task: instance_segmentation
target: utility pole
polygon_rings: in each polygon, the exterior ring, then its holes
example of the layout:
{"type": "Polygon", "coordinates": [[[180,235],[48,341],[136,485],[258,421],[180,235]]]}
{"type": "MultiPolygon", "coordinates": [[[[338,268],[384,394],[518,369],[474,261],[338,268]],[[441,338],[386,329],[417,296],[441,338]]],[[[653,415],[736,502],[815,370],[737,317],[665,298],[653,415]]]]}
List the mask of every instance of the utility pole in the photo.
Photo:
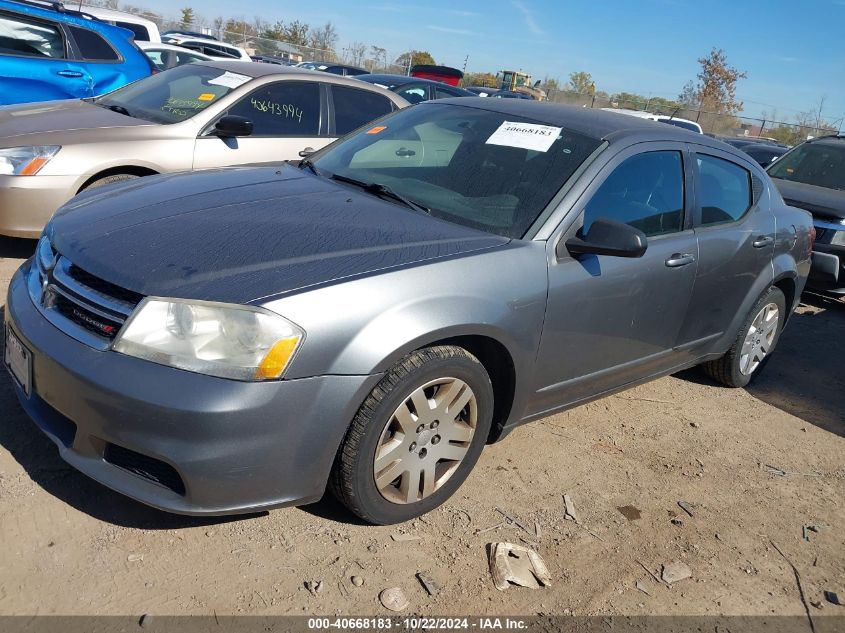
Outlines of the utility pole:
{"type": "Polygon", "coordinates": [[[468,54],[465,58],[462,71],[465,75],[468,61],[468,54]]]}

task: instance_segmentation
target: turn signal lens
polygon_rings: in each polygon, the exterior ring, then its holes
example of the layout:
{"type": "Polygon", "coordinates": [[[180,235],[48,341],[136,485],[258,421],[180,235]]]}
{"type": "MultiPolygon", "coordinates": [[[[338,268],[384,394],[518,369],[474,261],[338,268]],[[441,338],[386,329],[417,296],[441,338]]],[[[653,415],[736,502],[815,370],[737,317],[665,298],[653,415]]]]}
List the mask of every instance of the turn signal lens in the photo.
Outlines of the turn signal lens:
{"type": "Polygon", "coordinates": [[[280,377],[288,365],[289,361],[296,349],[300,339],[299,337],[290,337],[279,341],[274,345],[257,368],[255,376],[256,380],[263,380],[276,379],[280,377]]]}

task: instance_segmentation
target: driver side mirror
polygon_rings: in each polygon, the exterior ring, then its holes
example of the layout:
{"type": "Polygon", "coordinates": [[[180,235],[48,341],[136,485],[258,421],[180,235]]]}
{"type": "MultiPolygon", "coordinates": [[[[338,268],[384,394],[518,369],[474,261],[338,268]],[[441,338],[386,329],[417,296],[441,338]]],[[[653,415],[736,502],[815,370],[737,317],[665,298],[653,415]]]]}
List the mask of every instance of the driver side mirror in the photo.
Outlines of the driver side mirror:
{"type": "Polygon", "coordinates": [[[236,115],[225,115],[217,121],[211,133],[214,135],[225,138],[249,136],[253,133],[253,122],[249,119],[245,117],[236,115]]]}
{"type": "Polygon", "coordinates": [[[574,237],[557,243],[556,252],[559,259],[569,255],[586,254],[605,255],[619,257],[638,258],[643,256],[647,248],[647,237],[642,231],[627,224],[604,218],[600,218],[594,221],[583,238],[574,237]]]}

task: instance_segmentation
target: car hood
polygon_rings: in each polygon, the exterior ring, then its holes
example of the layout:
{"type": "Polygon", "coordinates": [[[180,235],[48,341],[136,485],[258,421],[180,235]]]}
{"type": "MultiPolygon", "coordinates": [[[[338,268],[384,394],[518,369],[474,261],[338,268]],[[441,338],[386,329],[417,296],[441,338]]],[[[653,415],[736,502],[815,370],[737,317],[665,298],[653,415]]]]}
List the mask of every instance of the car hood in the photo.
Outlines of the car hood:
{"type": "Polygon", "coordinates": [[[56,133],[64,134],[71,131],[121,127],[133,127],[152,124],[148,121],[126,116],[83,100],[63,100],[58,101],[24,104],[0,108],[0,137],[4,146],[15,146],[14,138],[31,134],[56,133]]]}
{"type": "Polygon", "coordinates": [[[287,165],[280,168],[239,168],[198,172],[193,174],[155,176],[84,192],[62,208],[52,219],[46,231],[58,251],[81,269],[109,282],[141,294],[240,303],[247,303],[346,278],[502,245],[510,240],[440,220],[287,165]]]}
{"type": "Polygon", "coordinates": [[[821,219],[827,218],[840,220],[845,218],[845,191],[821,187],[804,183],[777,178],[772,178],[773,181],[787,204],[809,211],[815,217],[821,219]]]}

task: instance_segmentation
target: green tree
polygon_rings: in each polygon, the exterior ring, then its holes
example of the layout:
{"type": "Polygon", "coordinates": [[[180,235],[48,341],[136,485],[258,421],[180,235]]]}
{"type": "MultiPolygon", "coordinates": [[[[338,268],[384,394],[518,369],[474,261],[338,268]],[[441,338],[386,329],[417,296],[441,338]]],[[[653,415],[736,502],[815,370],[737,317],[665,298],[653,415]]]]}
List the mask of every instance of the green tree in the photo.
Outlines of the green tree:
{"type": "Polygon", "coordinates": [[[595,83],[590,73],[582,71],[572,72],[569,76],[569,81],[567,85],[567,89],[580,94],[594,94],[596,89],[595,87],[595,83]]]}
{"type": "Polygon", "coordinates": [[[195,20],[195,16],[193,8],[189,7],[181,8],[181,17],[180,24],[182,28],[187,29],[191,28],[195,20]]]}
{"type": "Polygon", "coordinates": [[[467,86],[472,86],[494,88],[498,88],[499,85],[499,81],[495,74],[488,72],[483,73],[466,73],[462,81],[462,85],[467,86]]]}
{"type": "Polygon", "coordinates": [[[435,65],[436,63],[432,55],[426,51],[418,51],[414,50],[401,54],[395,61],[396,64],[406,69],[415,65],[426,64],[435,65]]]}

